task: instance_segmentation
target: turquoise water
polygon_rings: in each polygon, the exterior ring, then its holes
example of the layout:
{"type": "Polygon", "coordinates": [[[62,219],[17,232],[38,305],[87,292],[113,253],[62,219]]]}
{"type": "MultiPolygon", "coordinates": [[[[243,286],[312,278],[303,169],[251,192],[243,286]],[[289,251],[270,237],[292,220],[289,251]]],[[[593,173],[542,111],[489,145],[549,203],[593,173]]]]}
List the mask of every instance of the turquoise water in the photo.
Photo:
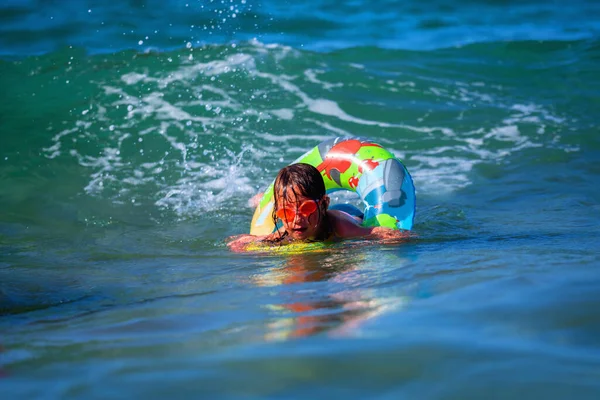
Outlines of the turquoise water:
{"type": "Polygon", "coordinates": [[[222,398],[597,398],[600,394],[600,288],[598,250],[600,236],[599,35],[600,7],[593,2],[433,2],[426,6],[416,2],[313,1],[300,4],[269,1],[128,1],[109,5],[92,0],[79,2],[4,1],[0,9],[0,360],[0,392],[7,398],[215,397],[222,398]],[[341,243],[319,252],[287,256],[231,254],[224,243],[225,237],[248,232],[252,211],[246,200],[266,187],[281,168],[324,139],[364,135],[393,151],[411,172],[417,192],[416,237],[406,244],[341,243]]]}

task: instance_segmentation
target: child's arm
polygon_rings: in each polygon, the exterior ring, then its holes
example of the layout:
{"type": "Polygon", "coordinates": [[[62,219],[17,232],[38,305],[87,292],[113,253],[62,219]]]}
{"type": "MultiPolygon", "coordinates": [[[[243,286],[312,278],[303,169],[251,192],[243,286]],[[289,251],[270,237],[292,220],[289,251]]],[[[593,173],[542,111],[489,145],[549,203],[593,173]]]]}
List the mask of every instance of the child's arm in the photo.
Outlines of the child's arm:
{"type": "Polygon", "coordinates": [[[245,235],[232,236],[227,239],[227,245],[231,251],[236,252],[244,252],[247,245],[257,242],[265,238],[265,236],[259,236],[244,234],[245,235]]]}
{"type": "Polygon", "coordinates": [[[368,237],[375,239],[394,242],[394,241],[407,239],[411,237],[410,231],[406,231],[393,229],[384,227],[373,227],[371,233],[368,237]]]}
{"type": "Polygon", "coordinates": [[[334,230],[337,236],[341,238],[349,238],[364,237],[370,235],[373,229],[373,228],[360,226],[355,218],[344,212],[336,210],[329,210],[328,213],[331,218],[334,230]]]}
{"type": "Polygon", "coordinates": [[[227,239],[227,245],[231,251],[236,252],[244,252],[249,244],[263,242],[268,242],[277,241],[285,231],[281,227],[279,230],[268,235],[257,236],[248,234],[244,234],[235,236],[232,236],[227,239]]]}
{"type": "MultiPolygon", "coordinates": [[[[247,234],[232,236],[226,239],[227,245],[231,251],[236,252],[244,252],[246,247],[250,244],[262,241],[268,238],[271,235],[262,236],[258,236],[247,234]]],[[[258,193],[248,200],[248,206],[255,209],[258,205],[263,195],[262,191],[261,193],[258,193]]]]}
{"type": "Polygon", "coordinates": [[[335,210],[330,210],[329,212],[332,217],[335,231],[337,235],[342,238],[355,238],[362,237],[370,239],[389,240],[405,239],[411,236],[409,232],[383,227],[362,227],[351,215],[335,210]]]}

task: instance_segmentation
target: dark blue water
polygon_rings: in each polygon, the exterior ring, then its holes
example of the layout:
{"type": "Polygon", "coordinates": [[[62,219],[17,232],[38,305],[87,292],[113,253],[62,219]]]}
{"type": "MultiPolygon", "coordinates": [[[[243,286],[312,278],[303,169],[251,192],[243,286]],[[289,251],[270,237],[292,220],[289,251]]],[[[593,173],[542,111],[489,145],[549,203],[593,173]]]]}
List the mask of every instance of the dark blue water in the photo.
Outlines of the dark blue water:
{"type": "MultiPolygon", "coordinates": [[[[598,111],[600,107],[600,3],[592,1],[431,1],[302,1],[4,1],[0,5],[0,398],[414,398],[493,398],[596,399],[600,397],[600,290],[598,246],[600,238],[600,145],[598,111]],[[288,255],[232,254],[224,238],[248,232],[253,211],[247,200],[267,187],[279,169],[324,140],[361,135],[383,145],[403,161],[413,178],[418,198],[413,240],[398,245],[346,241],[319,251],[288,255]]],[[[354,201],[349,194],[333,197],[334,202],[354,201]]]]}
{"type": "Polygon", "coordinates": [[[332,0],[315,0],[303,2],[264,0],[260,1],[242,0],[199,1],[187,0],[131,0],[111,3],[101,0],[4,0],[0,9],[0,49],[3,54],[27,55],[53,51],[63,46],[77,46],[92,52],[110,53],[124,49],[135,49],[139,51],[172,49],[192,45],[235,43],[256,39],[262,42],[284,44],[300,49],[327,51],[342,48],[368,46],[417,50],[426,50],[480,43],[532,40],[574,40],[596,38],[600,32],[600,5],[594,0],[558,1],[459,1],[436,0],[426,3],[386,0],[337,2],[332,0]]]}

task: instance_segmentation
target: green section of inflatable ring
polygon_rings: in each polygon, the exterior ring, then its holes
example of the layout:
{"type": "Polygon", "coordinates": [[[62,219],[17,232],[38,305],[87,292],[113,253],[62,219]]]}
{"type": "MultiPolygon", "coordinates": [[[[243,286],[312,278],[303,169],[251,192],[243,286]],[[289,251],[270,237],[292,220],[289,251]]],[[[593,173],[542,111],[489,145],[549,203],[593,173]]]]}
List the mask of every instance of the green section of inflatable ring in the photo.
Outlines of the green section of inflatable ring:
{"type": "Polygon", "coordinates": [[[374,227],[378,226],[396,229],[398,229],[396,225],[396,218],[388,214],[378,214],[376,216],[363,221],[362,226],[369,227],[374,227]]]}

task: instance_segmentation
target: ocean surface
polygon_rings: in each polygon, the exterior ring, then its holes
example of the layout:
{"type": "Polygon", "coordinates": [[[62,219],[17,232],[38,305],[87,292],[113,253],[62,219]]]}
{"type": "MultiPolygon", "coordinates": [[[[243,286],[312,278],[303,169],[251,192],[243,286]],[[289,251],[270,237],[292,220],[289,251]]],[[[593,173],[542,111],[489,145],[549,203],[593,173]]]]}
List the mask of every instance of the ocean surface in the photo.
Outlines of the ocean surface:
{"type": "MultiPolygon", "coordinates": [[[[600,393],[600,3],[596,1],[417,1],[133,0],[3,0],[0,4],[0,394],[1,399],[168,398],[321,399],[599,399],[600,393]],[[252,213],[247,200],[267,187],[280,169],[325,139],[360,136],[379,142],[403,161],[413,177],[418,199],[413,239],[397,245],[350,241],[329,246],[325,251],[291,255],[231,254],[224,239],[248,232],[252,213]]],[[[353,201],[346,195],[333,195],[336,202],[353,201]]]]}

